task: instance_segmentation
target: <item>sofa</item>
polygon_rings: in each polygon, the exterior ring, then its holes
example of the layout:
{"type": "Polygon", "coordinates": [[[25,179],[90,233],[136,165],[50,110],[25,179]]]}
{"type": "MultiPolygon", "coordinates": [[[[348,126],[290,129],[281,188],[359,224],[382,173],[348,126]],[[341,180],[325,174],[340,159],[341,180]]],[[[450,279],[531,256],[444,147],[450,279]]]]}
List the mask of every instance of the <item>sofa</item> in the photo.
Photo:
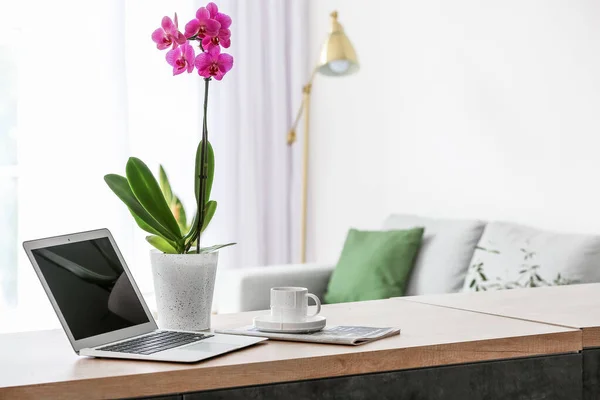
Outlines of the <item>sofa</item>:
{"type": "MultiPolygon", "coordinates": [[[[388,217],[382,224],[383,230],[408,229],[419,226],[425,228],[422,243],[405,290],[406,296],[449,293],[464,291],[480,291],[584,283],[600,282],[600,236],[583,234],[550,232],[509,222],[434,218],[405,214],[396,214],[388,217]]],[[[218,313],[226,313],[269,309],[269,288],[277,286],[303,286],[323,300],[331,274],[335,267],[335,262],[254,267],[225,271],[220,281],[227,284],[217,291],[218,313]]]]}

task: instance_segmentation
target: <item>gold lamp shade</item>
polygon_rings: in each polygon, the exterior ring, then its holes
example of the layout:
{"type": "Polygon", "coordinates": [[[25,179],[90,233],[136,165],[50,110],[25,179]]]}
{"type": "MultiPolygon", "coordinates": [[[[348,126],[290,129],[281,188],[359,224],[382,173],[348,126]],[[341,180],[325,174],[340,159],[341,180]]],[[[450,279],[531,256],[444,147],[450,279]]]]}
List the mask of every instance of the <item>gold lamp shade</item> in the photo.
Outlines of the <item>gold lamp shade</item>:
{"type": "Polygon", "coordinates": [[[337,19],[338,16],[337,11],[331,12],[332,24],[331,32],[323,45],[320,56],[319,63],[316,68],[318,72],[324,75],[335,76],[349,75],[358,71],[359,67],[358,60],[353,46],[344,32],[343,28],[337,19]]]}

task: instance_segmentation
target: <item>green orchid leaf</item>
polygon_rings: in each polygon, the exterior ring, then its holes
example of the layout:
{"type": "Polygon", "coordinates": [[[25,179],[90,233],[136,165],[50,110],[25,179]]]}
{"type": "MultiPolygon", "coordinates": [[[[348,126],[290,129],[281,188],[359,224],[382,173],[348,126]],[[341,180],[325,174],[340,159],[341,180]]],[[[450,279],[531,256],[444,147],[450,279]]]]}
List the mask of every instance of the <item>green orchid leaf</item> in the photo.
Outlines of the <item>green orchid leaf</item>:
{"type": "Polygon", "coordinates": [[[109,187],[125,204],[134,218],[139,227],[147,232],[162,236],[171,240],[178,240],[179,238],[173,234],[150,214],[142,205],[138,200],[133,192],[127,179],[119,175],[113,174],[108,174],[103,178],[109,187]]]}
{"type": "Polygon", "coordinates": [[[146,236],[146,240],[153,246],[157,249],[165,253],[170,254],[177,254],[179,253],[171,243],[170,243],[165,239],[159,236],[146,236]]]}
{"type": "MultiPolygon", "coordinates": [[[[217,205],[217,201],[209,201],[206,205],[204,210],[205,214],[205,218],[202,229],[202,232],[207,228],[213,217],[216,211],[217,205]]],[[[187,245],[191,245],[197,238],[198,234],[197,230],[198,218],[198,214],[195,214],[189,231],[184,237],[184,241],[187,245]]]]}
{"type": "Polygon", "coordinates": [[[182,238],[179,226],[168,205],[158,183],[150,170],[144,162],[132,156],[127,163],[126,168],[127,179],[132,191],[139,202],[148,213],[165,228],[169,231],[170,235],[162,235],[168,238],[176,237],[174,241],[178,241],[182,238]]]}
{"type": "Polygon", "coordinates": [[[213,200],[206,202],[206,204],[204,214],[204,218],[203,225],[201,231],[203,233],[210,223],[216,211],[217,207],[217,202],[213,200]]]}
{"type": "MultiPolygon", "coordinates": [[[[211,253],[216,251],[222,248],[230,246],[237,244],[238,243],[228,243],[226,244],[216,245],[208,247],[203,247],[200,249],[200,253],[211,253]]],[[[188,253],[189,254],[197,254],[196,250],[195,248],[191,248],[188,253]]]]}
{"type": "Polygon", "coordinates": [[[162,236],[161,233],[154,229],[143,220],[134,213],[129,209],[130,212],[138,226],[139,227],[143,230],[154,235],[162,236]]]}
{"type": "Polygon", "coordinates": [[[187,234],[185,235],[184,240],[187,243],[190,239],[193,240],[195,239],[195,236],[197,232],[197,224],[198,214],[196,213],[193,218],[191,223],[187,234]]]}
{"type": "Polygon", "coordinates": [[[167,204],[171,205],[174,201],[173,194],[169,180],[167,175],[162,165],[159,165],[159,182],[162,192],[167,204]]]}
{"type": "Polygon", "coordinates": [[[182,203],[178,197],[174,194],[164,167],[161,165],[159,169],[159,182],[161,189],[166,201],[170,208],[173,215],[179,226],[181,234],[184,235],[189,229],[187,222],[186,213],[182,203]]]}
{"type": "Polygon", "coordinates": [[[189,228],[187,224],[187,218],[185,210],[182,203],[178,197],[174,196],[173,198],[173,202],[171,206],[172,211],[175,218],[179,226],[181,234],[183,235],[188,232],[189,228]]]}
{"type": "MultiPolygon", "coordinates": [[[[215,165],[214,152],[211,144],[208,141],[207,146],[207,164],[206,177],[207,175],[206,184],[206,191],[205,202],[207,202],[210,198],[211,191],[214,177],[214,169],[215,165]]],[[[194,188],[196,202],[198,202],[199,188],[200,179],[199,177],[200,173],[200,169],[202,150],[202,142],[201,140],[197,148],[195,165],[194,188]]]]}

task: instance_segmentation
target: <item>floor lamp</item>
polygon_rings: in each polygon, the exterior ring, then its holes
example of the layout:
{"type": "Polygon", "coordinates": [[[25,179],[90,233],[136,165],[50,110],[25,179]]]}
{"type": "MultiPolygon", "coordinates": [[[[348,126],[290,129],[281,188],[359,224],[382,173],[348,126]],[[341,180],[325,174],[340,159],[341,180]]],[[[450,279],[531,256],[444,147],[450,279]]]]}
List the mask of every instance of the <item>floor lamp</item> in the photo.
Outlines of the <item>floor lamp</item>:
{"type": "Polygon", "coordinates": [[[288,145],[293,145],[296,141],[296,129],[300,119],[304,114],[304,135],[301,204],[301,236],[300,251],[301,263],[306,263],[307,221],[308,166],[309,160],[309,128],[310,98],[313,81],[317,73],[329,76],[345,76],[356,72],[359,68],[358,60],[353,47],[337,19],[338,15],[336,10],[330,14],[332,26],[327,38],[323,45],[318,63],[311,73],[308,83],[303,86],[303,99],[288,135],[287,141],[288,145]]]}

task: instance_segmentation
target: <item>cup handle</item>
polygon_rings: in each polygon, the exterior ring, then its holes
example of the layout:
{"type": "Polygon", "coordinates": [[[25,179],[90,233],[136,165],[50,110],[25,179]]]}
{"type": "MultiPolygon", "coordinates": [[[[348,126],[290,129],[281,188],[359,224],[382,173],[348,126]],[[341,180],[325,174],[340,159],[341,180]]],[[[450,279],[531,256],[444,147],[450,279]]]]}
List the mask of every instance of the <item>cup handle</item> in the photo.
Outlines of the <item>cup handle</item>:
{"type": "Polygon", "coordinates": [[[318,297],[315,295],[311,293],[308,293],[307,296],[308,297],[313,299],[316,304],[317,308],[317,310],[314,314],[310,315],[306,315],[309,317],[313,317],[320,313],[321,309],[321,303],[318,297]]]}

